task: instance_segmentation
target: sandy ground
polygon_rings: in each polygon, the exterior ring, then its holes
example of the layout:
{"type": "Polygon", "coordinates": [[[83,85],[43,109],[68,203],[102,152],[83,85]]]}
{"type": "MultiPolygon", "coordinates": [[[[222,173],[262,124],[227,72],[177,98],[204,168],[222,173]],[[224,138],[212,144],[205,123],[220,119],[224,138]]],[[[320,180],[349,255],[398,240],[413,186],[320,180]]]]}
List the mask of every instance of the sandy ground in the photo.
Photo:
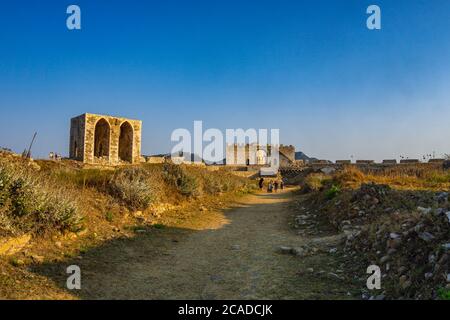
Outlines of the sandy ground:
{"type": "Polygon", "coordinates": [[[290,190],[281,193],[271,194],[259,194],[246,196],[234,207],[223,212],[202,212],[196,217],[174,227],[140,230],[136,233],[136,237],[111,241],[103,246],[90,250],[80,258],[60,264],[51,264],[38,267],[35,272],[51,279],[62,289],[65,285],[65,266],[72,264],[80,265],[82,276],[82,290],[69,292],[76,298],[87,299],[348,299],[349,285],[338,279],[306,271],[309,268],[324,270],[325,275],[337,268],[337,263],[332,255],[324,253],[305,258],[280,253],[279,246],[297,247],[310,240],[298,235],[289,225],[294,213],[292,207],[293,196],[290,190]]]}

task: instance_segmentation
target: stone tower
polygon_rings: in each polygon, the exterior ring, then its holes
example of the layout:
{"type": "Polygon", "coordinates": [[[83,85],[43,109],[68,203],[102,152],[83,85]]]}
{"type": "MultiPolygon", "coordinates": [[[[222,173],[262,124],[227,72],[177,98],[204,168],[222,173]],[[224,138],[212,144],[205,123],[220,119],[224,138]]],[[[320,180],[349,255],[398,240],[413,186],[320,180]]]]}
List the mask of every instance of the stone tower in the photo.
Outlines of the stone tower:
{"type": "Polygon", "coordinates": [[[141,152],[141,138],[142,122],[139,120],[130,120],[130,119],[100,115],[87,113],[71,119],[70,140],[70,158],[90,164],[112,165],[127,164],[135,164],[140,162],[141,152]]]}

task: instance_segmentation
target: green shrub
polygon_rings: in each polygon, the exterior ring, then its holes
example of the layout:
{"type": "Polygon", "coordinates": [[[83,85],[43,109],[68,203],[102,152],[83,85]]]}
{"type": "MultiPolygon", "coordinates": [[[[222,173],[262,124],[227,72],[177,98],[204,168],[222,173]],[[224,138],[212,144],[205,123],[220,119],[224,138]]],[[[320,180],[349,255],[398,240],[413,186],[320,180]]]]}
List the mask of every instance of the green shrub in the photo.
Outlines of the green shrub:
{"type": "Polygon", "coordinates": [[[332,185],[332,187],[326,191],[326,198],[331,200],[332,199],[337,196],[337,195],[340,191],[340,187],[336,185],[332,185]]]}
{"type": "Polygon", "coordinates": [[[114,217],[111,211],[109,211],[105,213],[105,219],[109,222],[113,222],[114,218],[114,217]]]}
{"type": "Polygon", "coordinates": [[[438,294],[439,299],[444,300],[450,300],[450,290],[445,288],[439,288],[437,292],[438,294]]]}
{"type": "Polygon", "coordinates": [[[141,168],[125,168],[127,169],[118,170],[108,183],[108,190],[109,194],[126,204],[130,209],[137,210],[146,210],[155,199],[156,192],[152,185],[148,172],[141,168]]]}

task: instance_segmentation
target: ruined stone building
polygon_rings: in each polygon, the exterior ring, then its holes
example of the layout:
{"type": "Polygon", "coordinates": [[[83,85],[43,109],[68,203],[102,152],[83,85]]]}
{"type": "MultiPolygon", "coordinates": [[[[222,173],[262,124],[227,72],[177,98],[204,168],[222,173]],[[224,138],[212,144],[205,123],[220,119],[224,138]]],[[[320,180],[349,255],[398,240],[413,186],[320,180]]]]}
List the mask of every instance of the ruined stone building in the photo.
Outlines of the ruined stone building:
{"type": "MultiPolygon", "coordinates": [[[[257,144],[247,144],[243,145],[231,144],[226,146],[226,161],[227,165],[240,165],[251,166],[249,165],[266,166],[270,164],[272,153],[271,145],[268,145],[264,148],[257,144]]],[[[286,167],[295,163],[295,147],[291,145],[288,146],[280,145],[278,150],[279,154],[279,166],[286,167]]]]}
{"type": "Polygon", "coordinates": [[[70,158],[76,160],[82,161],[89,164],[115,165],[131,163],[132,164],[139,163],[141,155],[141,136],[142,122],[138,120],[132,120],[123,118],[92,114],[87,113],[71,119],[70,138],[70,158]]]}

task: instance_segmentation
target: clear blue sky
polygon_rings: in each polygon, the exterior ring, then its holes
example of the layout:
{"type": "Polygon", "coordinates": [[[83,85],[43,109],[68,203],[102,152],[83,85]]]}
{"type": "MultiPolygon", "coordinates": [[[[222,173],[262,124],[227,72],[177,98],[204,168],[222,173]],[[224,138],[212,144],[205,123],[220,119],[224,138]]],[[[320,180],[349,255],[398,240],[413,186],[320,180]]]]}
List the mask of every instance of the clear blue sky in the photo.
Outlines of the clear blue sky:
{"type": "Polygon", "coordinates": [[[151,154],[171,151],[170,133],[178,127],[191,128],[194,120],[203,120],[206,128],[280,128],[282,142],[292,144],[309,155],[330,159],[367,158],[377,159],[397,157],[401,154],[412,158],[435,151],[439,154],[450,153],[450,1],[446,0],[342,0],[278,1],[254,0],[162,1],[121,0],[27,1],[3,1],[0,7],[0,145],[21,152],[28,144],[34,131],[39,132],[33,155],[45,156],[51,151],[68,154],[69,118],[85,112],[119,115],[143,120],[143,154],[151,154]],[[380,5],[382,12],[382,30],[370,32],[366,27],[366,7],[371,4],[380,5]],[[66,27],[66,7],[71,4],[80,5],[82,13],[82,31],[69,31],[66,27]]]}

